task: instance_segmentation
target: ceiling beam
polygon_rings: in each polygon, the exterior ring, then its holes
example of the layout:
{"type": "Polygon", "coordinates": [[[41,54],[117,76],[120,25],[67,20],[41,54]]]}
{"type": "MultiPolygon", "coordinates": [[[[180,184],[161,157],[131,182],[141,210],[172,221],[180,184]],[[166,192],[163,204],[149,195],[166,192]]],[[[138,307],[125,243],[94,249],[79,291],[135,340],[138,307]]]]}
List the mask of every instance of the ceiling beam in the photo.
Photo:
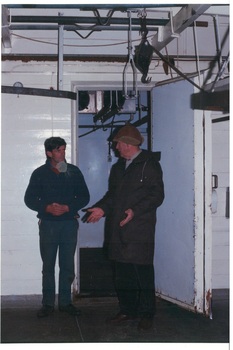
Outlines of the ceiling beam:
{"type": "Polygon", "coordinates": [[[76,93],[70,91],[54,90],[49,89],[31,88],[20,87],[8,86],[3,86],[5,85],[1,86],[1,93],[12,94],[21,95],[40,96],[50,97],[61,98],[65,98],[69,99],[74,100],[77,98],[76,93]]]}
{"type": "Polygon", "coordinates": [[[34,4],[36,5],[30,4],[31,5],[23,4],[7,4],[7,7],[13,9],[67,9],[75,9],[86,10],[101,9],[112,10],[112,9],[120,11],[128,9],[147,8],[155,8],[180,7],[185,5],[175,4],[119,4],[74,4],[67,4],[61,5],[55,4],[57,5],[49,4],[50,5],[42,4],[34,4]]]}
{"type": "Polygon", "coordinates": [[[152,46],[159,51],[165,47],[169,43],[188,27],[192,25],[196,19],[206,11],[211,5],[209,4],[199,5],[201,4],[193,4],[191,5],[187,5],[183,6],[181,10],[173,17],[172,16],[170,20],[165,26],[160,28],[158,32],[152,39],[152,46]]]}
{"type": "Polygon", "coordinates": [[[208,92],[204,92],[196,93],[191,95],[191,108],[201,110],[207,110],[216,111],[229,112],[229,89],[222,91],[215,91],[210,93],[208,92]]]}

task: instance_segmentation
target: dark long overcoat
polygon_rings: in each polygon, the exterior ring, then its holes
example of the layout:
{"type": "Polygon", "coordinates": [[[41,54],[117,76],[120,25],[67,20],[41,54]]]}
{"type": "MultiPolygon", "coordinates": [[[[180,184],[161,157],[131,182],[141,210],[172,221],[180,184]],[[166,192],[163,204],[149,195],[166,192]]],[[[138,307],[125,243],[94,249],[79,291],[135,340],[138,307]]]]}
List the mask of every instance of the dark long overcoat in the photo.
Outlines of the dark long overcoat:
{"type": "Polygon", "coordinates": [[[159,161],[161,155],[157,152],[151,152],[143,150],[132,162],[125,170],[125,160],[120,158],[112,167],[109,179],[109,189],[105,195],[95,206],[101,207],[104,211],[109,223],[108,228],[108,244],[109,258],[116,261],[120,262],[140,264],[153,264],[154,250],[156,215],[156,210],[162,203],[164,199],[164,188],[162,176],[162,170],[159,161]],[[124,226],[120,228],[119,222],[124,218],[125,212],[129,208],[133,210],[134,216],[132,220],[124,226]]]}

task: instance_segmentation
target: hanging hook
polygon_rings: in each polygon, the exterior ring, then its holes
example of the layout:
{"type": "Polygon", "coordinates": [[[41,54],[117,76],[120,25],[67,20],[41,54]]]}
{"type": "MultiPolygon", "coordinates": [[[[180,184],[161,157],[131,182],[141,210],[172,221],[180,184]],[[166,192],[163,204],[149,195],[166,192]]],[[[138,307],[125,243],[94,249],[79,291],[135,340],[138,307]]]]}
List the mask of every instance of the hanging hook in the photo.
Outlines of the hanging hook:
{"type": "Polygon", "coordinates": [[[142,11],[138,11],[138,16],[140,20],[140,27],[141,27],[139,32],[142,36],[142,38],[146,40],[148,32],[147,26],[146,25],[146,21],[147,13],[145,7],[142,11]]]}
{"type": "Polygon", "coordinates": [[[152,47],[147,39],[148,29],[147,30],[146,14],[147,16],[145,9],[144,12],[139,12],[141,13],[137,15],[140,19],[140,29],[139,33],[143,36],[139,45],[135,46],[135,55],[134,60],[136,68],[142,73],[141,82],[144,84],[148,84],[151,82],[151,78],[147,77],[148,72],[153,53],[153,47],[152,47]]]}
{"type": "Polygon", "coordinates": [[[134,62],[132,50],[132,26],[131,15],[131,11],[127,11],[128,16],[129,20],[128,40],[128,60],[126,64],[123,72],[123,76],[124,90],[123,94],[126,99],[132,98],[136,98],[138,94],[137,87],[137,70],[134,62]],[[133,89],[132,96],[129,96],[128,92],[127,83],[127,72],[130,65],[133,71],[133,89]]]}

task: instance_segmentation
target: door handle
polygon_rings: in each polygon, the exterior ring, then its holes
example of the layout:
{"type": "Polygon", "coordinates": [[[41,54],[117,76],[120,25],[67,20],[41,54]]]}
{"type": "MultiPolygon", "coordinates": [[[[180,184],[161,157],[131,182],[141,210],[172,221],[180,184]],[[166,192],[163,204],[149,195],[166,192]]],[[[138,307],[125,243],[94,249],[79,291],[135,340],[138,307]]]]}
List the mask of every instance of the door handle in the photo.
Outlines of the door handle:
{"type": "Polygon", "coordinates": [[[212,175],[212,189],[217,189],[218,187],[218,176],[213,174],[212,175]]]}

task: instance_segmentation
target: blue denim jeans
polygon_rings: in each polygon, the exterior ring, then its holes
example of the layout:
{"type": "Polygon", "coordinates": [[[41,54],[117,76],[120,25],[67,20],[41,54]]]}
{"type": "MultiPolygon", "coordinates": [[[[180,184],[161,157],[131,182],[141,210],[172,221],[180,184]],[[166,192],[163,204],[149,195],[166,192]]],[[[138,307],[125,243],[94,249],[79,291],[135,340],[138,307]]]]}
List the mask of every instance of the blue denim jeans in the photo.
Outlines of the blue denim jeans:
{"type": "Polygon", "coordinates": [[[58,251],[59,275],[58,298],[59,306],[64,306],[71,303],[71,286],[75,276],[74,267],[74,256],[77,243],[77,238],[78,222],[75,220],[53,221],[43,220],[39,222],[40,247],[40,251],[43,264],[42,271],[42,291],[43,295],[42,304],[47,305],[54,306],[55,302],[56,287],[55,286],[55,268],[57,253],[58,251]]]}
{"type": "Polygon", "coordinates": [[[121,313],[133,316],[136,316],[152,318],[154,316],[156,309],[155,289],[154,282],[154,269],[153,265],[145,265],[133,264],[127,263],[115,262],[115,285],[119,303],[121,313]]]}

